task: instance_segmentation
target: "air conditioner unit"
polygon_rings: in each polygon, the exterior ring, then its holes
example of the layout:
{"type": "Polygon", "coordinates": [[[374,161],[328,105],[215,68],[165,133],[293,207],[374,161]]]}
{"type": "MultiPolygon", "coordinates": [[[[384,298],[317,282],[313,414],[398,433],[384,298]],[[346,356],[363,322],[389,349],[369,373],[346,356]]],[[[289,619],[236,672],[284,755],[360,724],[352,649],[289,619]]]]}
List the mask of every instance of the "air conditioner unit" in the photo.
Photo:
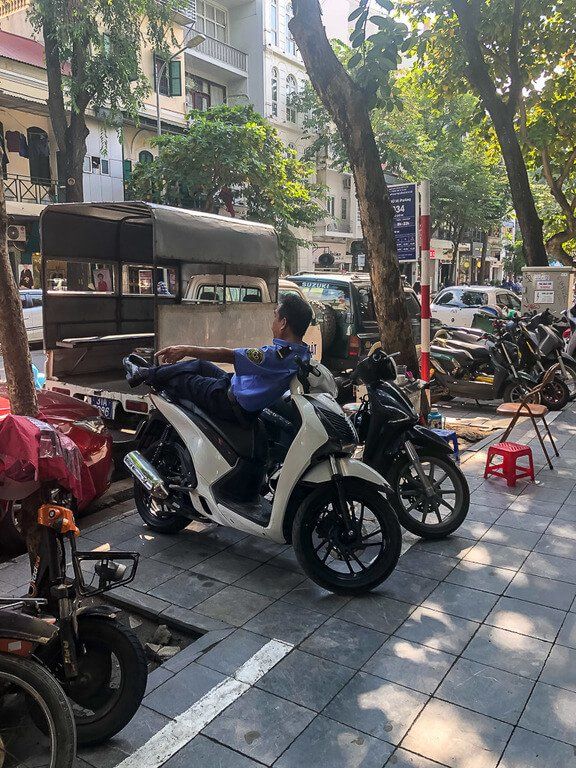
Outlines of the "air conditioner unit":
{"type": "Polygon", "coordinates": [[[348,190],[351,189],[351,177],[344,177],[343,180],[343,188],[348,190]]]}
{"type": "Polygon", "coordinates": [[[11,241],[18,242],[26,242],[26,230],[25,226],[21,225],[9,225],[7,228],[7,239],[11,241]]]}

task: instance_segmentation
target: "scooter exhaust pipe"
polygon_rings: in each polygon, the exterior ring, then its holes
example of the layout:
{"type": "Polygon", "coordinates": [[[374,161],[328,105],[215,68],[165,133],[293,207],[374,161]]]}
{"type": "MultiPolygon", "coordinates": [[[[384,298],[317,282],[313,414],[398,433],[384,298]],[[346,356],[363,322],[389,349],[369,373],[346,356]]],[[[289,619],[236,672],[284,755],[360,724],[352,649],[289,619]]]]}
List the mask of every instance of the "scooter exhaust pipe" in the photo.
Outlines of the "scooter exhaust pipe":
{"type": "Polygon", "coordinates": [[[131,475],[142,484],[152,497],[161,500],[168,498],[169,492],[165,485],[164,480],[151,463],[138,451],[133,451],[124,456],[124,463],[131,475]]]}

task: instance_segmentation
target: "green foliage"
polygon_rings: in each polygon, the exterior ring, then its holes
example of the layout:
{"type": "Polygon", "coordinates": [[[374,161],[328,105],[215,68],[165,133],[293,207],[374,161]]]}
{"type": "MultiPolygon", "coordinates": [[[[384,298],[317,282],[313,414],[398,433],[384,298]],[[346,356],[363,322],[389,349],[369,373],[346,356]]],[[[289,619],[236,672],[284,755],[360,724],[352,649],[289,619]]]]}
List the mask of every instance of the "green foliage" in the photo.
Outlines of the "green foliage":
{"type": "Polygon", "coordinates": [[[276,132],[251,106],[230,107],[223,105],[208,110],[190,112],[188,129],[182,135],[164,135],[153,140],[158,147],[158,156],[152,163],[135,165],[131,182],[133,197],[176,206],[201,208],[208,211],[218,208],[231,189],[235,200],[245,204],[248,218],[271,224],[277,229],[284,253],[292,253],[296,241],[291,228],[309,228],[326,215],[315,201],[323,197],[323,190],[311,183],[312,167],[298,159],[293,151],[283,145],[276,132]]]}
{"type": "Polygon", "coordinates": [[[172,10],[179,4],[174,0],[159,2],[155,0],[92,0],[86,3],[79,0],[32,0],[29,12],[30,19],[38,31],[47,28],[54,31],[52,41],[58,51],[60,63],[70,65],[71,77],[65,79],[64,86],[68,103],[73,111],[83,112],[90,103],[95,109],[104,108],[110,122],[120,125],[123,112],[135,117],[143,99],[150,90],[150,81],[141,70],[141,48],[143,44],[161,53],[166,53],[168,44],[172,43],[170,19],[172,10]]]}

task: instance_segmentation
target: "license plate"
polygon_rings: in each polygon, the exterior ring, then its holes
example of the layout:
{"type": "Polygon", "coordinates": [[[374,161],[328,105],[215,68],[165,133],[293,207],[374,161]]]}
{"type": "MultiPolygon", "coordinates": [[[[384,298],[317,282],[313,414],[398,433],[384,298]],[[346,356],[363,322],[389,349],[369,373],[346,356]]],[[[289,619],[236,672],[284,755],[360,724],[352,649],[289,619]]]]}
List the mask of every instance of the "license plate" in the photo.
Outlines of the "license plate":
{"type": "Polygon", "coordinates": [[[112,420],[114,416],[116,401],[108,398],[94,396],[90,396],[90,403],[98,409],[103,418],[112,420]]]}

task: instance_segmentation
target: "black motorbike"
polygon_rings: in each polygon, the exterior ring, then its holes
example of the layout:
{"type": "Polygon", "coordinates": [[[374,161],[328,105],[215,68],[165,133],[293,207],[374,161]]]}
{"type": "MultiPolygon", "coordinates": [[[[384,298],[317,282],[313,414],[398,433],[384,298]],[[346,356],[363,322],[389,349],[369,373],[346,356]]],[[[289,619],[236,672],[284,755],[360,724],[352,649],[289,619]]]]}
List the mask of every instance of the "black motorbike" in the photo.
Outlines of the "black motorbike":
{"type": "Polygon", "coordinates": [[[423,538],[436,539],[445,537],[452,533],[464,522],[469,509],[470,495],[466,478],[452,458],[452,449],[444,440],[431,430],[418,424],[419,416],[408,397],[396,383],[397,373],[393,358],[377,348],[373,353],[359,363],[353,375],[354,379],[365,384],[367,392],[354,418],[360,442],[364,444],[363,461],[381,473],[395,491],[394,504],[399,521],[410,532],[423,538]]]}
{"type": "Polygon", "coordinates": [[[507,402],[519,402],[538,382],[538,377],[521,370],[518,345],[506,338],[503,321],[494,321],[494,334],[481,333],[476,342],[459,340],[448,336],[442,329],[435,337],[431,345],[432,395],[438,397],[458,397],[484,401],[503,400],[507,402]]]}
{"type": "MultiPolygon", "coordinates": [[[[393,504],[400,523],[409,531],[423,538],[436,539],[446,537],[460,526],[466,517],[469,506],[469,490],[465,476],[451,458],[452,451],[449,445],[432,431],[418,425],[419,418],[410,401],[395,383],[396,368],[392,358],[378,348],[358,365],[352,376],[353,381],[361,380],[366,384],[368,392],[354,418],[361,443],[365,443],[363,461],[378,471],[391,485],[396,494],[388,498],[393,504]]],[[[280,400],[260,415],[268,438],[269,464],[268,481],[274,488],[278,471],[298,429],[294,412],[288,401],[280,400]]]]}

